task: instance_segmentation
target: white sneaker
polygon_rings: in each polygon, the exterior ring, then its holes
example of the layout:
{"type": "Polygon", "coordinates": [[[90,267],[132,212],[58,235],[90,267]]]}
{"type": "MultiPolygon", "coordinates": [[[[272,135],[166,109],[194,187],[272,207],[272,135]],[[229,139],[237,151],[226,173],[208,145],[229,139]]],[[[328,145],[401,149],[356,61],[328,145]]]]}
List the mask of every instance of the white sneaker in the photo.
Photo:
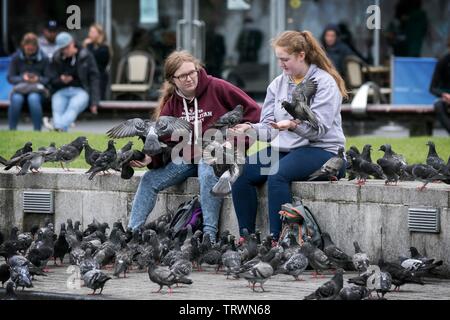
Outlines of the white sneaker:
{"type": "Polygon", "coordinates": [[[43,117],[43,124],[45,128],[51,131],[54,130],[54,126],[51,123],[51,118],[50,121],[48,117],[43,117]]]}

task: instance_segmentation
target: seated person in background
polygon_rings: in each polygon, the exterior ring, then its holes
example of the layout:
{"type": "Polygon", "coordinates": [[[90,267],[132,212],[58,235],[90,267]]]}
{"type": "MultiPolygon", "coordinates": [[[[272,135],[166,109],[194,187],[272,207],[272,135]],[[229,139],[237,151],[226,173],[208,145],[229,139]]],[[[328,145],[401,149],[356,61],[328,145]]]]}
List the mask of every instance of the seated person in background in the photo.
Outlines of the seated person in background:
{"type": "Polygon", "coordinates": [[[48,60],[46,56],[40,49],[38,43],[38,37],[33,33],[26,33],[21,42],[21,47],[12,57],[8,73],[8,80],[14,87],[10,97],[10,105],[8,109],[8,121],[10,130],[16,130],[22,108],[25,102],[28,101],[28,107],[30,112],[34,130],[41,131],[43,113],[42,110],[42,104],[46,90],[44,86],[49,82],[48,78],[44,75],[48,66],[48,60]]]}
{"type": "Polygon", "coordinates": [[[82,46],[86,48],[94,55],[100,75],[100,96],[101,100],[105,100],[106,91],[109,80],[109,71],[107,68],[111,60],[111,49],[107,42],[106,35],[103,28],[100,24],[95,23],[90,26],[88,37],[84,41],[82,46]]]}
{"type": "MultiPolygon", "coordinates": [[[[450,135],[450,119],[449,115],[450,107],[450,50],[438,61],[433,74],[432,81],[430,87],[430,92],[438,98],[435,102],[434,106],[437,117],[441,124],[447,131],[450,135]]],[[[448,50],[450,48],[450,36],[447,41],[448,50]]]]}
{"type": "Polygon", "coordinates": [[[51,20],[47,22],[46,26],[45,26],[42,34],[39,38],[39,45],[41,49],[51,62],[53,55],[56,51],[58,49],[56,43],[56,37],[58,32],[58,26],[57,21],[53,20],[51,20]]]}
{"type": "Polygon", "coordinates": [[[49,69],[50,82],[54,93],[52,97],[52,102],[53,124],[55,130],[60,131],[67,131],[69,127],[76,119],[80,113],[90,106],[92,112],[96,112],[100,97],[99,72],[94,57],[87,49],[79,47],[75,42],[72,36],[66,32],[62,32],[57,36],[56,41],[59,48],[55,54],[49,69]]]}
{"type": "Polygon", "coordinates": [[[339,38],[340,34],[337,26],[333,25],[328,25],[325,29],[323,33],[321,38],[323,47],[328,57],[332,62],[339,73],[343,77],[345,77],[345,67],[344,63],[346,57],[353,54],[352,50],[343,42],[339,38]]]}

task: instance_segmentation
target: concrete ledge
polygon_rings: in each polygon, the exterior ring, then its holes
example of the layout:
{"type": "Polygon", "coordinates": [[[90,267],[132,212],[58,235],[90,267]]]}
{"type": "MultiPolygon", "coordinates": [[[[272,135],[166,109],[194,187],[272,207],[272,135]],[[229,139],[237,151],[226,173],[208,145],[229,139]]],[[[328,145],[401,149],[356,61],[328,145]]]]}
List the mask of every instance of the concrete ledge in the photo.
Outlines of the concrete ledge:
{"type": "MultiPolygon", "coordinates": [[[[370,181],[361,188],[346,180],[331,184],[327,182],[293,182],[292,189],[294,200],[301,198],[316,216],[323,231],[329,232],[337,245],[350,254],[354,252],[352,242],[356,240],[375,262],[381,257],[394,260],[400,255],[408,255],[409,246],[416,246],[421,253],[445,261],[446,271],[450,274],[450,203],[450,186],[443,184],[430,184],[428,190],[420,192],[415,189],[422,183],[416,182],[402,182],[397,186],[385,186],[383,181],[378,180],[370,181]],[[427,207],[440,209],[441,230],[439,234],[410,232],[408,228],[408,207],[427,207]]],[[[82,169],[67,173],[59,169],[44,169],[45,173],[21,177],[17,177],[14,172],[0,172],[0,230],[9,229],[12,224],[22,227],[29,215],[23,213],[22,199],[24,190],[53,191],[55,198],[55,207],[54,222],[57,227],[68,218],[81,221],[83,229],[95,218],[101,221],[107,221],[110,225],[119,218],[126,224],[131,209],[133,198],[143,172],[138,172],[130,181],[122,180],[119,175],[97,176],[90,182],[82,169]]],[[[155,208],[148,220],[154,219],[170,210],[175,210],[180,203],[191,198],[200,191],[197,178],[188,178],[185,182],[159,193],[155,208]]],[[[221,230],[228,229],[234,234],[238,235],[238,227],[231,196],[224,199],[220,221],[221,230]]],[[[264,234],[268,233],[267,200],[267,187],[263,186],[258,189],[259,202],[258,207],[257,226],[264,234]]]]}

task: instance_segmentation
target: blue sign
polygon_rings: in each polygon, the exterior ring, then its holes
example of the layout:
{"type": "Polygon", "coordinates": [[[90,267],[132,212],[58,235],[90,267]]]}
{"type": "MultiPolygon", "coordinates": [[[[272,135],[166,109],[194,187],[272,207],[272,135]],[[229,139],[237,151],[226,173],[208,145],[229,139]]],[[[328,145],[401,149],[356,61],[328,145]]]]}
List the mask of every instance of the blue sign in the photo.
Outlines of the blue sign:
{"type": "Polygon", "coordinates": [[[4,57],[0,58],[0,100],[7,100],[9,99],[9,95],[12,89],[12,85],[7,81],[8,70],[11,59],[10,57],[4,57]]]}
{"type": "Polygon", "coordinates": [[[392,104],[417,104],[422,105],[430,104],[431,108],[436,97],[429,92],[431,82],[437,59],[431,58],[393,57],[392,65],[392,104]]]}

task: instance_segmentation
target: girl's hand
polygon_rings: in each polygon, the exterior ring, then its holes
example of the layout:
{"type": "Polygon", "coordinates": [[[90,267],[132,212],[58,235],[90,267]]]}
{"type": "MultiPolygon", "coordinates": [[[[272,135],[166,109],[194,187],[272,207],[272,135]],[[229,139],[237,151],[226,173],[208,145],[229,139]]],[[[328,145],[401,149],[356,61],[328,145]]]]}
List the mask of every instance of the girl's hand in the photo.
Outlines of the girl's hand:
{"type": "Polygon", "coordinates": [[[150,156],[146,155],[145,154],[145,158],[141,161],[133,160],[135,161],[130,161],[130,164],[132,167],[143,168],[150,164],[152,162],[152,158],[150,156]]]}
{"type": "Polygon", "coordinates": [[[237,133],[243,134],[244,133],[252,127],[249,124],[245,123],[241,124],[239,124],[229,129],[237,133]]]}
{"type": "Polygon", "coordinates": [[[277,130],[283,131],[291,129],[292,130],[296,128],[298,124],[296,121],[292,120],[281,120],[283,121],[275,122],[271,122],[270,125],[275,129],[279,129],[277,130]]]}

